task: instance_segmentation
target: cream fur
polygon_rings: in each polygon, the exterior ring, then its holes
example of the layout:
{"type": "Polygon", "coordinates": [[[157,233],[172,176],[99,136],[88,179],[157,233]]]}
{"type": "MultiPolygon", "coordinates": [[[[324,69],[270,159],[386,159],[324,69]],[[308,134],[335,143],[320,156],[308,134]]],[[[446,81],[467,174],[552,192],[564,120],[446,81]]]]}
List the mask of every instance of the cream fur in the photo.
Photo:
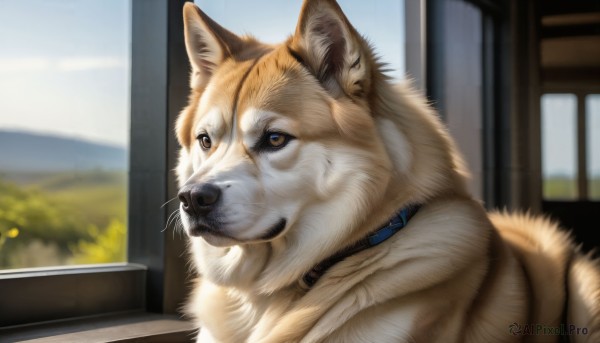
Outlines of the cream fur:
{"type": "MultiPolygon", "coordinates": [[[[546,342],[555,336],[512,336],[508,329],[512,323],[557,326],[566,318],[567,323],[587,328],[588,335],[571,336],[574,342],[596,342],[600,333],[600,269],[597,261],[580,254],[567,234],[550,221],[525,215],[486,213],[480,204],[468,196],[462,159],[438,116],[407,85],[391,86],[371,48],[353,28],[334,0],[305,0],[295,33],[282,45],[264,45],[250,37],[239,37],[220,27],[192,4],[185,5],[186,43],[192,66],[192,90],[189,105],[183,110],[177,124],[177,134],[182,147],[177,172],[181,187],[210,182],[222,190],[212,223],[219,234],[203,233],[201,237],[190,237],[190,251],[198,277],[187,310],[200,329],[200,342],[546,342]],[[334,265],[309,291],[299,286],[301,277],[315,265],[385,223],[395,211],[411,202],[424,205],[404,229],[384,243],[351,256],[334,265]],[[260,150],[266,132],[282,132],[292,137],[282,149],[260,150]],[[287,221],[283,231],[272,237],[264,238],[269,228],[281,217],[287,221]],[[209,134],[212,145],[204,151],[195,140],[199,134],[209,134]]],[[[183,229],[189,233],[196,220],[182,210],[183,229]]]]}

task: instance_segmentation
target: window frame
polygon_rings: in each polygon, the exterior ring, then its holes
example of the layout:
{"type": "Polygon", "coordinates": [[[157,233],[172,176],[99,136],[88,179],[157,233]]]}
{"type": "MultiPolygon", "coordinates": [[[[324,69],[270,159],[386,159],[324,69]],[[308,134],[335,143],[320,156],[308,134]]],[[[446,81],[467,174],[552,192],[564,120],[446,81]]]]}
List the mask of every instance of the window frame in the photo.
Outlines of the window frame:
{"type": "MultiPolygon", "coordinates": [[[[511,114],[513,110],[512,105],[515,101],[511,71],[515,68],[511,60],[515,50],[509,42],[511,38],[512,15],[510,11],[510,0],[493,1],[487,0],[453,0],[476,7],[481,13],[481,105],[481,133],[478,137],[482,145],[481,155],[472,161],[480,164],[470,166],[481,169],[479,184],[484,205],[489,209],[504,207],[512,208],[518,205],[515,188],[510,186],[518,180],[512,171],[519,153],[515,148],[513,129],[521,126],[511,114]]],[[[449,15],[446,0],[427,0],[425,8],[426,64],[425,87],[427,97],[439,111],[442,120],[448,120],[445,110],[446,89],[445,88],[446,64],[448,56],[445,45],[445,25],[449,15]]]]}
{"type": "Polygon", "coordinates": [[[151,312],[166,313],[176,313],[184,297],[186,265],[184,237],[172,233],[173,228],[166,228],[168,215],[178,209],[178,202],[169,201],[177,195],[177,186],[174,172],[179,146],[175,137],[175,121],[180,111],[186,105],[189,83],[189,68],[183,36],[183,6],[186,0],[165,1],[159,0],[132,0],[132,41],[131,116],[129,223],[128,261],[148,266],[146,289],[146,309],[151,312]],[[148,185],[157,185],[149,190],[148,185]]]}
{"type": "Polygon", "coordinates": [[[128,263],[86,266],[74,266],[0,271],[0,288],[6,296],[0,297],[0,333],[23,325],[127,312],[177,313],[185,295],[186,276],[185,247],[182,235],[176,235],[170,230],[164,230],[169,213],[177,210],[177,204],[168,200],[173,198],[177,191],[176,181],[172,171],[176,163],[178,146],[174,134],[174,121],[186,102],[189,66],[184,48],[182,11],[185,0],[131,0],[131,124],[128,198],[128,263]]]}

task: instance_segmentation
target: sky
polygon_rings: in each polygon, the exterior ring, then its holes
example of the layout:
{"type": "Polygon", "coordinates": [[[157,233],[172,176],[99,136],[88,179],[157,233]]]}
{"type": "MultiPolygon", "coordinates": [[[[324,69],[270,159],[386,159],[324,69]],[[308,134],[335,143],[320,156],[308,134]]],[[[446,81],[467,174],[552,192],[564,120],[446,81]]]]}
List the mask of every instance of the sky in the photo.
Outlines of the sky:
{"type": "Polygon", "coordinates": [[[123,147],[128,145],[129,136],[130,10],[129,0],[0,0],[0,129],[17,129],[71,137],[123,147]]]}
{"type": "MultiPolygon", "coordinates": [[[[286,39],[295,29],[296,24],[302,1],[298,0],[275,1],[271,0],[219,0],[195,0],[196,4],[207,14],[217,22],[231,31],[238,34],[250,34],[268,43],[277,43],[286,39]]],[[[381,0],[373,1],[337,0],[349,20],[357,30],[371,42],[377,52],[392,71],[388,74],[396,79],[402,79],[405,71],[404,45],[405,43],[404,0],[381,0]]]]}
{"type": "Polygon", "coordinates": [[[576,177],[577,173],[577,152],[576,148],[577,140],[577,99],[575,95],[571,94],[550,94],[542,96],[541,102],[542,148],[542,169],[546,177],[553,175],[576,177]],[[555,153],[560,150],[562,153],[555,153]]]}

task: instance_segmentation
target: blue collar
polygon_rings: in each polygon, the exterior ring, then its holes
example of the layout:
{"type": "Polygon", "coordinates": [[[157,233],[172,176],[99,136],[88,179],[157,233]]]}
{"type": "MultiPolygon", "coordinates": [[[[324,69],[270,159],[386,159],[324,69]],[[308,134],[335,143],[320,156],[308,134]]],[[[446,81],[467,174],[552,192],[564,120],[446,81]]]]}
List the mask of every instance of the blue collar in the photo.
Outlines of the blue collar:
{"type": "Polygon", "coordinates": [[[416,205],[409,205],[396,213],[388,223],[366,237],[334,254],[321,262],[314,267],[302,277],[301,286],[306,289],[310,289],[330,267],[348,257],[361,251],[380,244],[388,239],[407,225],[409,220],[417,213],[421,206],[420,203],[416,205]]]}

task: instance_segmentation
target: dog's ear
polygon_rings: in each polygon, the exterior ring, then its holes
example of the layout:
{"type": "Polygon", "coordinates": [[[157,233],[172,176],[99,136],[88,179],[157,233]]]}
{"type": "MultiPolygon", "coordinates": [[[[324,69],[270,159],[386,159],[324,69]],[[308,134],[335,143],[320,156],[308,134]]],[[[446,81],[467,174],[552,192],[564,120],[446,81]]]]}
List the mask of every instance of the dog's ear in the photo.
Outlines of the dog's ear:
{"type": "Polygon", "coordinates": [[[305,0],[303,4],[295,32],[290,42],[290,49],[301,57],[304,63],[324,86],[334,95],[341,90],[351,96],[363,96],[369,89],[369,64],[372,58],[370,47],[351,25],[335,0],[305,0]]]}
{"type": "Polygon", "coordinates": [[[185,41],[187,53],[192,67],[191,84],[191,89],[197,89],[205,86],[219,64],[242,48],[243,44],[243,40],[238,36],[219,25],[192,3],[188,2],[184,6],[183,12],[185,41]]]}

